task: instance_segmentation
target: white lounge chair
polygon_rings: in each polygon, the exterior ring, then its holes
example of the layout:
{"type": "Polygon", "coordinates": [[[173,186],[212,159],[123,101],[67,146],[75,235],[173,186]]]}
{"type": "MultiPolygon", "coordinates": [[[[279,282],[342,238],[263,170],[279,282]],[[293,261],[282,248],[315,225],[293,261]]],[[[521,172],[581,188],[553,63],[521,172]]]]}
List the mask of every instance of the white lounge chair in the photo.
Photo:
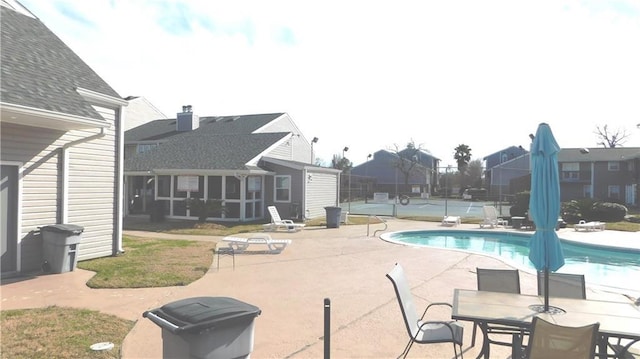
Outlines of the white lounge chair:
{"type": "Polygon", "coordinates": [[[501,218],[499,218],[497,209],[493,206],[483,206],[483,210],[484,218],[480,225],[481,228],[484,228],[484,226],[489,226],[492,228],[499,226],[506,226],[508,223],[508,221],[501,218]]]}
{"type": "Polygon", "coordinates": [[[581,230],[588,231],[594,231],[598,230],[602,231],[605,230],[606,224],[605,222],[601,222],[597,221],[586,222],[582,220],[578,223],[574,225],[574,230],[577,231],[581,230]]]}
{"type": "Polygon", "coordinates": [[[271,223],[265,224],[263,226],[264,231],[276,231],[279,229],[285,229],[290,232],[296,232],[301,230],[305,227],[305,223],[294,223],[291,219],[282,220],[277,209],[275,206],[268,206],[268,210],[270,214],[271,218],[271,223]]]}
{"type": "Polygon", "coordinates": [[[442,221],[442,225],[445,226],[457,226],[461,224],[461,220],[460,216],[445,216],[442,221]]]}
{"type": "Polygon", "coordinates": [[[248,249],[249,246],[253,244],[259,244],[267,246],[267,251],[271,253],[278,253],[285,249],[291,242],[291,240],[285,239],[273,239],[267,234],[254,234],[247,238],[235,237],[229,236],[223,238],[223,241],[228,242],[228,246],[233,249],[235,253],[241,253],[248,249]]]}

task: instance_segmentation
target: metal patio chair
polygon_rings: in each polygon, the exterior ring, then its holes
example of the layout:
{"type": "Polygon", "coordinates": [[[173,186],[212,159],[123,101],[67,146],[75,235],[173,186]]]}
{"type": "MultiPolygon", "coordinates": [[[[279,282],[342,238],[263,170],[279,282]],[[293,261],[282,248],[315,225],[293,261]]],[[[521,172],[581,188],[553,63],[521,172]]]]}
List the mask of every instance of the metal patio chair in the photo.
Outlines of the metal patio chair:
{"type": "Polygon", "coordinates": [[[455,357],[458,358],[458,351],[456,345],[460,347],[460,357],[462,358],[462,349],[463,331],[464,327],[456,321],[426,321],[424,318],[430,308],[434,306],[444,306],[453,307],[450,303],[435,302],[428,305],[420,318],[418,316],[411,292],[401,265],[396,263],[394,267],[386,276],[392,282],[403,317],[406,328],[410,338],[404,350],[399,357],[406,358],[411,348],[414,343],[422,344],[445,343],[449,342],[453,344],[455,357]]]}

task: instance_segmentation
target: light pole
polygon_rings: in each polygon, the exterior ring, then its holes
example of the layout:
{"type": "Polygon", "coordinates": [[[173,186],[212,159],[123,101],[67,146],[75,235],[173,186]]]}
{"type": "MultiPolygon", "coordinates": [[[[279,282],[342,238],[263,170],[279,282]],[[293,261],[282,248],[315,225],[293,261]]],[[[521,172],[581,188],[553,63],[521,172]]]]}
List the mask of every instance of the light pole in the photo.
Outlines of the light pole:
{"type": "Polygon", "coordinates": [[[345,152],[346,152],[350,149],[346,145],[343,149],[343,165],[346,167],[348,176],[348,210],[350,213],[351,195],[351,181],[350,170],[347,163],[345,156],[345,152]]]}
{"type": "Polygon", "coordinates": [[[448,175],[451,165],[447,165],[446,169],[445,170],[445,217],[448,216],[448,175]]]}
{"type": "Polygon", "coordinates": [[[314,149],[313,151],[314,144],[318,142],[318,137],[314,137],[311,142],[311,164],[314,164],[314,149]]]}
{"type": "Polygon", "coordinates": [[[364,177],[365,183],[365,195],[364,193],[365,199],[365,203],[367,203],[368,197],[368,164],[369,160],[372,156],[371,152],[370,154],[367,155],[367,157],[365,165],[365,179],[364,177]]]}
{"type": "Polygon", "coordinates": [[[498,200],[499,210],[499,214],[502,215],[502,173],[503,169],[502,165],[503,161],[503,153],[501,150],[500,154],[499,173],[499,179],[498,183],[499,187],[499,196],[498,200]]]}

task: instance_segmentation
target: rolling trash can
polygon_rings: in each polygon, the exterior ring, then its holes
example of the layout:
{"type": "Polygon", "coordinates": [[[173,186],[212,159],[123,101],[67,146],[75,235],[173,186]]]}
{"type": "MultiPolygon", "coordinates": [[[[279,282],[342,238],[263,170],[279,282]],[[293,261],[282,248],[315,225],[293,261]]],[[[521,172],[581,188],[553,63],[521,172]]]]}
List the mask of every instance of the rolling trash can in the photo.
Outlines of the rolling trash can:
{"type": "Polygon", "coordinates": [[[326,212],[326,223],[327,228],[339,228],[340,224],[341,211],[341,207],[337,207],[329,206],[328,207],[324,207],[326,212]]]}
{"type": "Polygon", "coordinates": [[[173,302],[156,309],[144,312],[143,315],[162,328],[163,352],[163,358],[213,359],[222,358],[228,359],[249,358],[253,349],[254,339],[254,318],[261,314],[261,310],[256,306],[228,297],[194,297],[173,302]]]}
{"type": "Polygon", "coordinates": [[[81,240],[81,236],[84,230],[83,227],[71,224],[57,224],[40,227],[43,241],[43,271],[53,273],[60,273],[72,271],[76,268],[77,262],[77,247],[81,240]]]}

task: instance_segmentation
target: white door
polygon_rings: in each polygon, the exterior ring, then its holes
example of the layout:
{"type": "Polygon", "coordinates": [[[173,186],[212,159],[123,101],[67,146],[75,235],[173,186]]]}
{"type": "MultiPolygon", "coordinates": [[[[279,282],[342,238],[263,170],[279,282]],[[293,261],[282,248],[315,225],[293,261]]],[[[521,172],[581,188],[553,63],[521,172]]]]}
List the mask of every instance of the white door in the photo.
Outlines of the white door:
{"type": "Polygon", "coordinates": [[[628,205],[636,205],[636,190],[637,184],[634,184],[630,185],[626,185],[625,192],[625,203],[628,205]]]}

